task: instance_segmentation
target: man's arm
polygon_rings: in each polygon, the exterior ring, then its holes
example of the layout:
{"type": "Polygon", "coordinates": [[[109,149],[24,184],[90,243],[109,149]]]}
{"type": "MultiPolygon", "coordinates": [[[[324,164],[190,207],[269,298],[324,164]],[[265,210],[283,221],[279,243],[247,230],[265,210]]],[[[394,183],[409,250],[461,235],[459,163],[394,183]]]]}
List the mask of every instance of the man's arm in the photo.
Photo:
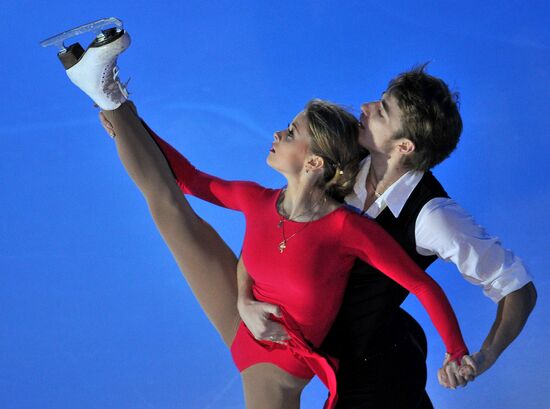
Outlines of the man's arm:
{"type": "Polygon", "coordinates": [[[474,362],[470,363],[470,367],[475,368],[475,376],[468,370],[461,371],[454,367],[447,365],[447,359],[443,364],[443,368],[438,371],[438,380],[443,386],[456,385],[464,386],[470,381],[484,372],[494,364],[500,355],[513,341],[519,334],[523,328],[531,311],[535,306],[537,295],[534,283],[530,282],[523,287],[509,294],[499,301],[497,311],[497,315],[488,335],[479,351],[472,355],[474,362]]]}
{"type": "Polygon", "coordinates": [[[257,340],[268,340],[276,342],[281,342],[289,338],[283,326],[277,322],[270,320],[270,315],[279,316],[281,315],[279,307],[276,305],[257,301],[254,297],[252,290],[253,280],[248,273],[241,256],[237,265],[238,301],[237,305],[240,316],[244,323],[257,340]]]}
{"type": "Polygon", "coordinates": [[[523,287],[509,294],[499,301],[498,305],[496,318],[479,352],[475,353],[473,356],[478,365],[477,374],[481,374],[493,365],[501,354],[514,340],[519,335],[536,303],[537,293],[533,282],[530,282],[523,287]]]}
{"type": "Polygon", "coordinates": [[[493,365],[502,353],[514,340],[522,330],[536,302],[536,289],[521,260],[510,251],[503,248],[498,238],[490,235],[480,226],[475,223],[474,219],[451,199],[437,198],[427,203],[418,216],[416,228],[417,250],[422,254],[435,254],[443,260],[453,262],[467,281],[482,287],[485,295],[498,303],[496,318],[479,352],[473,355],[477,364],[477,375],[481,374],[493,365]]]}

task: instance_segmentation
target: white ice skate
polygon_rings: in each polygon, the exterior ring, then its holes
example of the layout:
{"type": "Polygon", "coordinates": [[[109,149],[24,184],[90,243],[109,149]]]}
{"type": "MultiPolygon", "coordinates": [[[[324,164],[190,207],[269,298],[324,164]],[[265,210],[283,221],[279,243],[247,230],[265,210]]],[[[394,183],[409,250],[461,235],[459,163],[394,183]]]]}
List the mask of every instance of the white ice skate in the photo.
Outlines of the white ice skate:
{"type": "Polygon", "coordinates": [[[40,42],[43,47],[55,45],[60,49],[58,55],[71,81],[84,92],[103,110],[112,110],[118,108],[127,98],[128,94],[125,85],[120,82],[118,76],[117,57],[130,46],[130,38],[128,34],[122,27],[122,22],[115,18],[100,20],[80,26],[40,42]],[[86,32],[96,32],[96,37],[85,52],[80,44],[76,43],[66,47],[63,41],[86,32]],[[108,26],[115,26],[110,28],[103,29],[108,26]]]}

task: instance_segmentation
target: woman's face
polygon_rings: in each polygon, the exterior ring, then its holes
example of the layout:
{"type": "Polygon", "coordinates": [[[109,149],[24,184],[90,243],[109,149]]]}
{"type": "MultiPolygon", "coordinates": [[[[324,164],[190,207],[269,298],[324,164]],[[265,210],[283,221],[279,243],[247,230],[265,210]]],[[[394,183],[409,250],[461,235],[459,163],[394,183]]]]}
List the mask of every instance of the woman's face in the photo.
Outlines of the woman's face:
{"type": "Polygon", "coordinates": [[[310,141],[308,121],[304,112],[302,110],[293,120],[285,130],[278,131],[274,133],[274,140],[267,159],[267,164],[284,175],[296,175],[301,173],[306,163],[307,158],[311,155],[310,148],[310,141]]]}

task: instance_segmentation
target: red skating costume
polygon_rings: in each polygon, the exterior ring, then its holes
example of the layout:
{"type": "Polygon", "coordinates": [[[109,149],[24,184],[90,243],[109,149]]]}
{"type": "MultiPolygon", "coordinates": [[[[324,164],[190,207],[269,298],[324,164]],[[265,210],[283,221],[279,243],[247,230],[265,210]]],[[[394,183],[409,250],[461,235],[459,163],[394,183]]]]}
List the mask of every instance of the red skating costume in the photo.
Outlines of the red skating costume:
{"type": "Polygon", "coordinates": [[[357,257],[372,265],[417,296],[427,311],[453,359],[459,360],[467,351],[455,315],[444,293],[434,280],[418,267],[392,238],[379,225],[344,206],[311,223],[282,219],[277,210],[277,201],[282,190],[269,189],[252,182],[230,182],[203,173],[194,168],[185,158],[149,129],[151,134],[163,152],[182,191],[220,206],[243,212],[247,221],[242,254],[243,260],[253,281],[253,294],[257,300],[279,305],[283,314],[281,321],[292,338],[284,345],[267,341],[256,341],[242,322],[230,350],[238,369],[242,371],[255,364],[265,362],[274,364],[296,377],[309,378],[316,374],[331,392],[324,408],[333,408],[336,402],[335,362],[317,350],[327,333],[339,309],[350,270],[357,257]],[[284,233],[287,240],[285,249],[281,252],[280,245],[284,238],[280,220],[284,220],[284,233]]]}

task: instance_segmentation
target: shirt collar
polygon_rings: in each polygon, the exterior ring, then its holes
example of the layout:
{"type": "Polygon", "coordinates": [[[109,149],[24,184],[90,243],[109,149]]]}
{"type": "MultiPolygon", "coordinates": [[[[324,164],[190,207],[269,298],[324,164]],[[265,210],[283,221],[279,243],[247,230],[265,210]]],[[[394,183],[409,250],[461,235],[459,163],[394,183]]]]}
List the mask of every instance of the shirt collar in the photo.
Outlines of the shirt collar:
{"type": "MultiPolygon", "coordinates": [[[[370,216],[377,217],[371,214],[370,209],[379,209],[378,215],[387,205],[395,218],[398,217],[409,197],[424,175],[424,172],[411,170],[404,174],[385,191],[373,204],[367,211],[370,216]]],[[[353,193],[346,198],[346,202],[355,207],[362,210],[367,197],[366,180],[369,173],[371,161],[370,154],[363,161],[354,186],[353,193]]]]}

